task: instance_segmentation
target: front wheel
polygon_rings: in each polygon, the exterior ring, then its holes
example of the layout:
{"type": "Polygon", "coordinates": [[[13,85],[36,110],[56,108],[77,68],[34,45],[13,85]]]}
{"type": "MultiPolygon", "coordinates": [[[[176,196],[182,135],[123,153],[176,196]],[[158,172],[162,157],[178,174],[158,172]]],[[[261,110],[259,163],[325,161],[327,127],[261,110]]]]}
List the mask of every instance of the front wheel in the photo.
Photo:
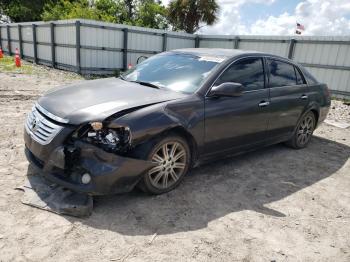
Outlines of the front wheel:
{"type": "Polygon", "coordinates": [[[148,159],[156,163],[157,165],[146,173],[143,178],[141,188],[145,191],[152,194],[161,194],[172,190],[179,184],[189,169],[191,156],[189,147],[186,141],[182,137],[176,136],[170,136],[164,138],[156,144],[148,155],[148,159]]]}
{"type": "Polygon", "coordinates": [[[315,128],[316,124],[315,116],[313,112],[308,112],[301,120],[298,124],[298,125],[293,136],[287,143],[287,145],[291,146],[292,148],[299,149],[306,147],[309,142],[310,141],[315,128]]]}

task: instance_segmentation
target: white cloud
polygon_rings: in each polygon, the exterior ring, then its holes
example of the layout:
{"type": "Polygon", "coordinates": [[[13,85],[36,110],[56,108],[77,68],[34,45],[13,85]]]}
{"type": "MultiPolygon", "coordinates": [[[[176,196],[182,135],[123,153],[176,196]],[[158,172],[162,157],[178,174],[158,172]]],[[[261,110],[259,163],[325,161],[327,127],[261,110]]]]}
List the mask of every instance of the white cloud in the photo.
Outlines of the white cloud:
{"type": "Polygon", "coordinates": [[[294,34],[295,29],[295,25],[297,21],[305,26],[304,35],[350,35],[350,19],[345,16],[350,14],[350,4],[349,0],[310,0],[301,2],[297,5],[293,14],[284,13],[278,16],[270,16],[266,19],[260,19],[251,25],[247,32],[249,34],[261,34],[284,35],[294,34]]]}
{"type": "Polygon", "coordinates": [[[350,16],[350,0],[309,0],[299,3],[296,7],[294,16],[301,23],[303,23],[306,29],[304,34],[311,35],[341,35],[350,34],[350,19],[345,17],[346,15],[350,16]]]}
{"type": "Polygon", "coordinates": [[[263,4],[269,6],[277,0],[217,0],[220,7],[219,20],[215,25],[211,26],[204,26],[200,31],[200,33],[209,34],[253,34],[251,31],[251,26],[244,22],[240,14],[240,9],[243,5],[248,4],[263,4]]]}
{"type": "MultiPolygon", "coordinates": [[[[281,0],[218,0],[220,7],[219,21],[213,26],[204,26],[199,33],[210,34],[239,34],[262,35],[289,35],[294,34],[297,21],[305,26],[304,35],[350,35],[350,0],[308,0],[302,1],[297,5],[292,13],[285,12],[277,16],[269,16],[263,19],[259,19],[254,22],[249,24],[243,20],[240,14],[240,9],[243,5],[248,3],[252,4],[256,3],[269,5],[276,1],[283,1],[281,0]]],[[[169,0],[163,0],[163,2],[169,2],[169,0]]]]}
{"type": "Polygon", "coordinates": [[[277,17],[273,16],[269,16],[266,20],[260,19],[256,21],[256,22],[251,25],[247,33],[249,34],[260,35],[287,35],[294,34],[294,32],[296,28],[296,17],[287,13],[283,13],[277,17]]]}

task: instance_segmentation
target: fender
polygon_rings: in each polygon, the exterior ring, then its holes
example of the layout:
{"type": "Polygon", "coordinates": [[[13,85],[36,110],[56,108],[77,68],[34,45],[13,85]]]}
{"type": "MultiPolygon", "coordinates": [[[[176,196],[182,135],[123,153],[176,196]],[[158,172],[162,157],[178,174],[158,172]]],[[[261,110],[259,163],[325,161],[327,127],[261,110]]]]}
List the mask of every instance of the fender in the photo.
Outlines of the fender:
{"type": "Polygon", "coordinates": [[[204,142],[204,100],[197,94],[190,95],[179,104],[178,101],[169,101],[148,106],[116,118],[110,121],[107,127],[116,128],[120,126],[127,126],[130,128],[132,136],[131,146],[133,147],[174,128],[181,128],[189,133],[194,139],[198,149],[202,147],[204,142]]]}
{"type": "Polygon", "coordinates": [[[313,102],[309,103],[299,118],[295,127],[294,128],[292,135],[294,135],[296,131],[296,130],[304,116],[311,111],[316,111],[318,115],[315,120],[316,120],[316,128],[318,124],[318,118],[320,111],[320,107],[317,103],[313,102]]]}
{"type": "Polygon", "coordinates": [[[320,105],[316,102],[315,101],[311,101],[308,105],[305,110],[305,114],[304,112],[303,116],[310,111],[314,111],[318,114],[314,117],[316,117],[316,126],[318,125],[320,112],[320,105]]]}

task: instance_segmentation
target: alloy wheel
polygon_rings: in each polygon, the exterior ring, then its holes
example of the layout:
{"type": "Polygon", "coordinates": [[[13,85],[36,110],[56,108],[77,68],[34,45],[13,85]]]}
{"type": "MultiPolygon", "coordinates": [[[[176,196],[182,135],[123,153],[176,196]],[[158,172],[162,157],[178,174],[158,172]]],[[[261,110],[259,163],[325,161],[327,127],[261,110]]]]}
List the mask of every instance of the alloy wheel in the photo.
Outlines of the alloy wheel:
{"type": "Polygon", "coordinates": [[[184,147],[181,143],[177,142],[168,142],[159,146],[155,151],[152,157],[152,161],[159,164],[150,170],[149,169],[148,175],[150,179],[151,184],[158,189],[165,189],[170,187],[176,183],[183,174],[185,170],[188,156],[184,147]]]}
{"type": "Polygon", "coordinates": [[[314,119],[311,115],[307,115],[302,121],[299,126],[297,133],[297,140],[298,144],[302,146],[306,144],[307,144],[310,139],[314,129],[314,119]]]}

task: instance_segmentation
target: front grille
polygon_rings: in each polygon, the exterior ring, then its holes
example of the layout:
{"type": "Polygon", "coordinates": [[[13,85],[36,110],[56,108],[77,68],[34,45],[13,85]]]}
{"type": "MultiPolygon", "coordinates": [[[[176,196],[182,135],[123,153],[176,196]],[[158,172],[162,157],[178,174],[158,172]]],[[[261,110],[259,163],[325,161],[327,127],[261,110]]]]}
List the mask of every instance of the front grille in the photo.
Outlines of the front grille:
{"type": "Polygon", "coordinates": [[[49,144],[52,140],[63,128],[63,126],[58,125],[51,121],[40,113],[35,106],[34,106],[32,110],[28,115],[25,123],[25,127],[26,131],[34,140],[43,145],[49,144]]]}

